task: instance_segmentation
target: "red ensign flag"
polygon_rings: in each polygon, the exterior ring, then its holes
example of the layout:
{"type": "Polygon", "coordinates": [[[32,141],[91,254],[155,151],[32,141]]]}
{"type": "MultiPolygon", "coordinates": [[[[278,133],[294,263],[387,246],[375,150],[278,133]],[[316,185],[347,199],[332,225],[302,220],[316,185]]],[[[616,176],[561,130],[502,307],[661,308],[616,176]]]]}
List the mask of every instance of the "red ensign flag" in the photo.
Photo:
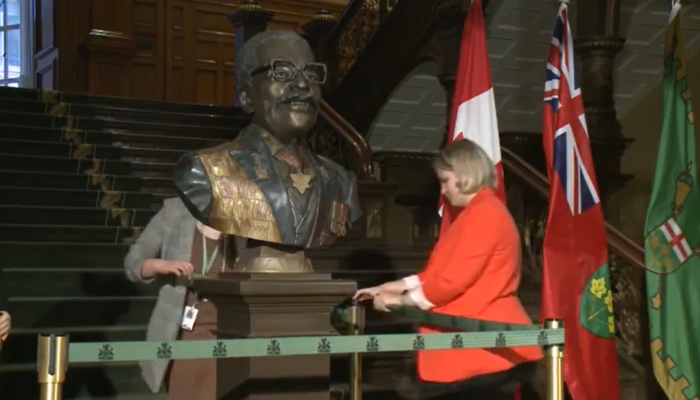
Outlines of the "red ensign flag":
{"type": "Polygon", "coordinates": [[[589,141],[581,93],[575,74],[573,40],[569,24],[567,4],[562,2],[557,17],[547,62],[543,111],[543,145],[545,150],[550,188],[549,210],[543,247],[543,279],[541,309],[541,319],[556,318],[565,320],[564,377],[573,400],[620,400],[614,324],[605,227],[589,141]]]}

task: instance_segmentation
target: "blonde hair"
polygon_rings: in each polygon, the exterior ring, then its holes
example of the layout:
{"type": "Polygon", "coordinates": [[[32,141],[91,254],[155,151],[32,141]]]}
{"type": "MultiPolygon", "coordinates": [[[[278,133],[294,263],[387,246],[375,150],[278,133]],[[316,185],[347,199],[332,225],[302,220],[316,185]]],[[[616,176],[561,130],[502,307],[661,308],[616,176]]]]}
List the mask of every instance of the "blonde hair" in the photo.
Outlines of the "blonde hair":
{"type": "Polygon", "coordinates": [[[472,194],[484,187],[495,189],[497,185],[497,181],[495,167],[494,163],[482,148],[474,142],[468,139],[464,139],[455,142],[450,145],[439,154],[433,161],[433,167],[437,172],[444,171],[452,171],[455,175],[457,188],[464,194],[472,194]]]}

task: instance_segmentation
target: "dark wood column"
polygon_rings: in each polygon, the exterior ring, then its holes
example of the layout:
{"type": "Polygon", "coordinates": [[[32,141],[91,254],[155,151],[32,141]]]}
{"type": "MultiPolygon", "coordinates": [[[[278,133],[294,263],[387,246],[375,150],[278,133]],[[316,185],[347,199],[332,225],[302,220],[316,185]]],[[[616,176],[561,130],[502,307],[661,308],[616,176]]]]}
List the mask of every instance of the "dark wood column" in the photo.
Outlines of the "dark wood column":
{"type": "Polygon", "coordinates": [[[332,92],[333,84],[335,81],[335,74],[337,70],[337,52],[329,46],[328,41],[330,35],[337,23],[337,18],[331,14],[328,10],[322,9],[315,14],[310,21],[302,26],[304,36],[314,51],[316,56],[317,61],[327,64],[329,76],[326,83],[322,88],[324,97],[328,98],[332,92]]]}
{"type": "Polygon", "coordinates": [[[452,107],[452,100],[458,67],[461,35],[469,6],[470,2],[462,0],[447,0],[437,4],[433,12],[437,15],[438,27],[437,31],[442,47],[441,73],[438,78],[446,93],[447,105],[447,115],[450,115],[450,111],[452,107]]]}
{"type": "MultiPolygon", "coordinates": [[[[238,10],[228,15],[228,20],[232,23],[234,30],[234,53],[243,46],[243,44],[253,36],[266,30],[268,22],[272,19],[273,13],[264,9],[254,0],[245,0],[243,5],[240,6],[238,10]]],[[[234,102],[234,106],[240,106],[240,101],[236,95],[234,102]]]]}
{"type": "MultiPolygon", "coordinates": [[[[621,174],[621,158],[630,141],[622,136],[621,129],[615,108],[613,75],[616,57],[624,46],[625,39],[619,35],[619,0],[591,0],[577,3],[577,32],[574,33],[576,54],[581,61],[579,75],[587,123],[596,165],[596,169],[602,197],[606,199],[623,186],[632,177],[621,174]]],[[[617,214],[608,209],[605,217],[611,218],[617,214]]]]}

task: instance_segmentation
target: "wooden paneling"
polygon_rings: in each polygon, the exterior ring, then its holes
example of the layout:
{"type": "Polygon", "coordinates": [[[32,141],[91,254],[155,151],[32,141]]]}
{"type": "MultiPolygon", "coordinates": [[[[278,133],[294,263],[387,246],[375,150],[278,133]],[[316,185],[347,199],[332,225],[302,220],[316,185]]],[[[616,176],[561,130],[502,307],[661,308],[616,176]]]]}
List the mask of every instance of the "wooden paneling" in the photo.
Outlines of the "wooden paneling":
{"type": "MultiPolygon", "coordinates": [[[[62,0],[66,11],[55,13],[58,39],[56,45],[61,55],[58,74],[58,89],[139,98],[230,105],[234,103],[234,30],[226,16],[238,9],[243,0],[62,0]]],[[[344,7],[336,2],[304,0],[260,0],[258,4],[274,13],[268,29],[290,29],[300,32],[302,26],[320,9],[328,9],[337,17],[344,7]]],[[[54,0],[40,0],[53,4],[54,0]]]]}
{"type": "Polygon", "coordinates": [[[166,100],[231,105],[233,101],[233,89],[226,87],[228,82],[232,82],[233,62],[233,45],[234,39],[232,27],[226,18],[227,14],[236,10],[237,6],[222,3],[186,0],[166,0],[166,25],[168,32],[166,42],[166,59],[165,68],[166,100]]]}
{"type": "Polygon", "coordinates": [[[149,99],[163,99],[165,94],[165,63],[166,45],[165,41],[166,33],[164,29],[165,23],[165,0],[133,0],[133,37],[135,53],[133,60],[133,68],[132,79],[133,89],[132,96],[136,98],[149,99]]]}

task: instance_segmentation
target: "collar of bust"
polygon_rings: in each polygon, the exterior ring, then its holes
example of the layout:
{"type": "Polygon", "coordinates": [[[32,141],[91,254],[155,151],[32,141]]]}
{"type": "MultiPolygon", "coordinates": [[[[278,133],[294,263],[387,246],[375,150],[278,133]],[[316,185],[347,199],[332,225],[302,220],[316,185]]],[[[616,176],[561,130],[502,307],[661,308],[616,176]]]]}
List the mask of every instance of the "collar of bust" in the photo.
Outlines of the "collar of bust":
{"type": "Polygon", "coordinates": [[[253,125],[254,129],[253,130],[259,137],[262,141],[268,148],[273,156],[282,149],[290,147],[296,147],[296,143],[290,145],[286,145],[281,142],[268,132],[256,125],[253,125]]]}

